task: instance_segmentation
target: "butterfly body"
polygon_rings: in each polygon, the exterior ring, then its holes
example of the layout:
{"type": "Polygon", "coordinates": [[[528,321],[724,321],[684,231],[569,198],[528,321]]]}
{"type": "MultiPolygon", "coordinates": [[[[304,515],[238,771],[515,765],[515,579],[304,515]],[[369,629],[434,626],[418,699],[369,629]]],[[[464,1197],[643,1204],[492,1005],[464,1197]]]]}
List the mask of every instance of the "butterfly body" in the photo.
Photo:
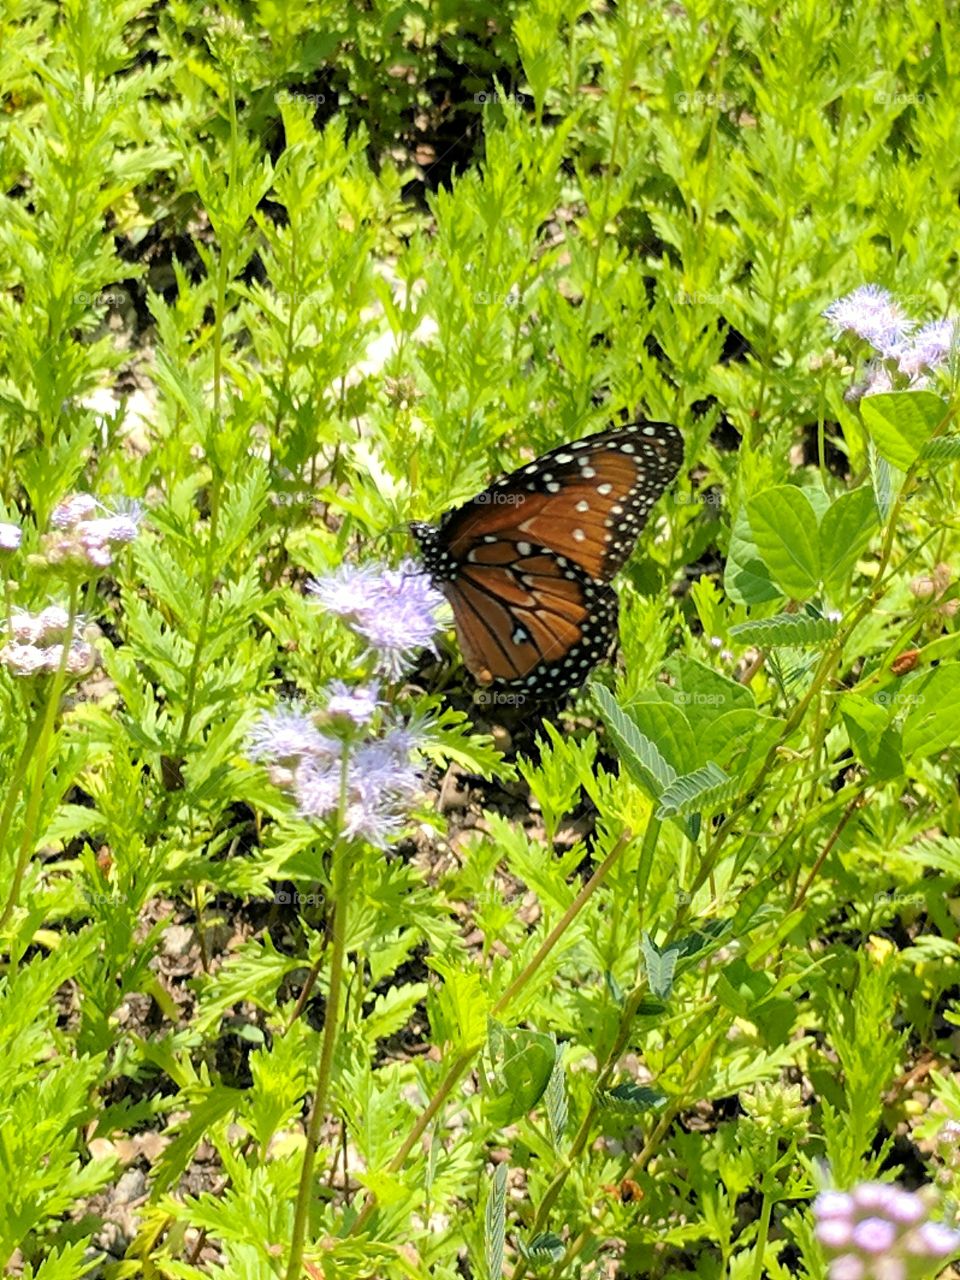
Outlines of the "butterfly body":
{"type": "Polygon", "coordinates": [[[415,522],[409,527],[420,546],[424,567],[451,603],[465,662],[477,681],[542,696],[560,694],[582,682],[591,667],[608,656],[616,640],[617,596],[607,584],[632,551],[652,505],[675,476],[683,457],[682,436],[671,424],[639,422],[608,430],[556,448],[493,484],[463,506],[445,512],[437,525],[415,522]]]}

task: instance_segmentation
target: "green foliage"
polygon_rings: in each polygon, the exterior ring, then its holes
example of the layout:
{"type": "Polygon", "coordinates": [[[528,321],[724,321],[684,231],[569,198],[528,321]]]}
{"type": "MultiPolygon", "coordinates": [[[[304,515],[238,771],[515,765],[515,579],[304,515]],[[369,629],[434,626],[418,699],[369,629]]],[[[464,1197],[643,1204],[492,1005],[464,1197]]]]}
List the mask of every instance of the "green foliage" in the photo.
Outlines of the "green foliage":
{"type": "MultiPolygon", "coordinates": [[[[934,1088],[946,1114],[960,1119],[953,1055],[960,851],[957,353],[912,387],[859,396],[868,352],[821,319],[826,304],[866,281],[887,286],[920,323],[948,315],[957,293],[960,96],[948,21],[937,7],[590,4],[583,0],[202,6],[27,2],[0,13],[0,519],[23,529],[21,549],[1,552],[5,646],[13,612],[61,605],[100,655],[97,670],[22,678],[0,662],[0,1263],[33,1280],[104,1274],[261,1279],[288,1265],[311,1101],[329,1083],[305,1205],[308,1268],[327,1277],[624,1276],[819,1275],[807,1203],[821,1183],[897,1177],[915,1118],[903,1082],[917,1063],[940,1062],[934,1088]],[[421,736],[424,788],[390,849],[351,844],[346,932],[333,929],[335,829],[306,822],[246,751],[259,712],[283,698],[312,707],[332,679],[370,680],[374,655],[304,589],[340,563],[401,558],[406,520],[434,517],[540,451],[598,429],[624,412],[678,423],[687,461],[619,577],[621,658],[568,710],[477,695],[470,714],[453,643],[379,696],[421,736]],[[141,534],[98,572],[71,576],[44,552],[52,511],[72,492],[145,504],[141,534]],[[112,1196],[132,1160],[148,1180],[119,1247],[112,1196]],[[330,977],[338,938],[345,954],[340,1000],[330,977]],[[325,1066],[322,1031],[339,1028],[325,1066]]],[[[930,1116],[910,1162],[946,1187],[930,1116]]]]}

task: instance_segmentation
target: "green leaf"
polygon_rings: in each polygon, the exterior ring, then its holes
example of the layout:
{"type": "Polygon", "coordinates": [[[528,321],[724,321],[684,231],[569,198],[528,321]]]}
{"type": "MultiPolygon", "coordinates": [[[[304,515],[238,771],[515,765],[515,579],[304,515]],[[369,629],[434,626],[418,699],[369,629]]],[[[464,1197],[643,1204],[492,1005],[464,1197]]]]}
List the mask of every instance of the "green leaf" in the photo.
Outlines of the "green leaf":
{"type": "Polygon", "coordinates": [[[960,435],[951,435],[930,440],[925,444],[920,455],[925,459],[933,461],[942,461],[947,462],[960,461],[960,435]]]}
{"type": "Polygon", "coordinates": [[[760,557],[750,525],[746,507],[741,507],[736,516],[731,533],[724,573],[724,588],[727,594],[734,602],[748,606],[766,603],[780,598],[781,594],[760,557]]]}
{"type": "Polygon", "coordinates": [[[899,690],[899,699],[909,707],[903,725],[903,752],[909,758],[922,758],[936,753],[956,744],[960,738],[960,665],[952,663],[941,665],[930,671],[904,680],[899,690]]]}
{"type": "Polygon", "coordinates": [[[602,1092],[599,1097],[599,1101],[602,1106],[638,1112],[661,1109],[668,1097],[658,1089],[629,1080],[602,1092]]]}
{"type": "Polygon", "coordinates": [[[904,477],[903,471],[891,465],[885,458],[881,457],[873,440],[867,440],[867,454],[872,488],[880,520],[884,523],[888,519],[897,495],[903,483],[904,477]]]}
{"type": "Polygon", "coordinates": [[[657,815],[661,819],[698,812],[728,802],[737,795],[741,784],[738,780],[732,779],[711,760],[701,768],[677,778],[662,793],[657,815]]]}
{"type": "Polygon", "coordinates": [[[501,1163],[497,1167],[492,1178],[485,1211],[485,1250],[488,1280],[500,1280],[503,1273],[506,1213],[506,1190],[508,1167],[506,1163],[501,1163]]]}
{"type": "Polygon", "coordinates": [[[644,931],[641,937],[641,949],[649,988],[654,997],[664,1001],[669,998],[672,988],[678,953],[676,947],[667,947],[664,951],[660,951],[653,942],[648,933],[644,931]]]}
{"type": "Polygon", "coordinates": [[[643,736],[656,745],[656,749],[676,775],[684,773],[697,766],[700,761],[696,738],[689,720],[681,707],[659,698],[633,701],[627,709],[630,716],[643,736]]]}
{"type": "Polygon", "coordinates": [[[428,1014],[435,1042],[442,1043],[449,1040],[461,1052],[478,1048],[487,1037],[487,1013],[490,1001],[489,988],[485,977],[475,971],[461,971],[454,964],[445,962],[438,957],[431,957],[429,963],[444,979],[439,991],[432,988],[428,997],[428,1014]]]}
{"type": "Polygon", "coordinates": [[[849,736],[851,747],[858,760],[880,781],[902,775],[905,767],[902,752],[902,731],[892,723],[891,709],[861,695],[849,693],[840,698],[840,711],[849,736]]]}
{"type": "Polygon", "coordinates": [[[865,397],[861,402],[862,417],[881,457],[904,471],[910,467],[948,412],[948,405],[934,392],[920,390],[884,393],[865,397]]]}
{"type": "MultiPolygon", "coordinates": [[[[736,708],[755,710],[755,699],[750,689],[720,672],[714,670],[702,663],[684,656],[674,656],[665,665],[666,671],[674,677],[675,683],[673,687],[663,684],[657,686],[657,691],[665,700],[673,702],[682,709],[698,740],[702,726],[713,722],[718,716],[736,708]]],[[[698,763],[705,762],[706,757],[699,757],[698,763]]]]}
{"type": "Polygon", "coordinates": [[[22,1273],[22,1280],[78,1280],[96,1266],[99,1270],[102,1255],[85,1257],[91,1244],[88,1236],[84,1239],[63,1245],[62,1249],[52,1248],[42,1260],[36,1270],[29,1263],[22,1273]]]}
{"type": "Polygon", "coordinates": [[[653,741],[641,732],[634,720],[629,717],[619,705],[608,689],[598,683],[591,683],[590,689],[604,719],[607,731],[617,749],[621,762],[633,779],[656,799],[662,791],[676,776],[676,771],[664,758],[653,741]]]}
{"type": "Polygon", "coordinates": [[[526,1244],[522,1239],[518,1240],[518,1246],[522,1255],[534,1265],[545,1265],[549,1263],[557,1263],[563,1258],[565,1251],[563,1240],[553,1232],[541,1232],[526,1244]]]}
{"type": "Polygon", "coordinates": [[[493,1082],[500,1092],[490,1099],[489,1115],[494,1124],[505,1125],[528,1114],[544,1095],[551,1077],[557,1057],[557,1044],[550,1035],[521,1028],[507,1028],[494,1019],[489,1020],[489,1049],[494,1072],[493,1082]]]}
{"type": "Polygon", "coordinates": [[[773,580],[785,595],[801,599],[808,597],[818,589],[820,578],[820,554],[817,519],[813,505],[804,491],[794,486],[782,485],[763,491],[749,500],[746,507],[749,524],[758,554],[773,580]]]}
{"type": "Polygon", "coordinates": [[[868,485],[842,495],[831,504],[820,524],[820,555],[824,586],[834,600],[842,599],[848,591],[852,572],[857,561],[869,545],[878,524],[875,496],[868,485]]]}
{"type": "Polygon", "coordinates": [[[566,1094],[566,1080],[563,1062],[563,1045],[557,1045],[554,1063],[545,1093],[545,1099],[552,1140],[555,1149],[559,1152],[566,1129],[568,1120],[568,1106],[566,1094]]]}
{"type": "Polygon", "coordinates": [[[837,623],[822,617],[814,617],[806,613],[794,614],[779,613],[769,618],[753,620],[730,627],[730,637],[740,643],[769,647],[781,646],[802,648],[822,646],[837,633],[837,623]]]}

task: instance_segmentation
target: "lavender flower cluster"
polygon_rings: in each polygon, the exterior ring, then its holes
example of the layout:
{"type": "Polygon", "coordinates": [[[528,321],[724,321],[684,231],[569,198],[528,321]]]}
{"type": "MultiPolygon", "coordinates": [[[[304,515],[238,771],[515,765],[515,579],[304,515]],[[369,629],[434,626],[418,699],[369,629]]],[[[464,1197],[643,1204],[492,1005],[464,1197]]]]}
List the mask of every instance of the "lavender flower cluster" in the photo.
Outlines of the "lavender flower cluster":
{"type": "Polygon", "coordinates": [[[888,291],[873,283],[860,287],[831,304],[822,314],[832,325],[836,336],[852,335],[868,343],[876,355],[867,365],[866,382],[854,389],[853,396],[868,395],[902,389],[919,389],[929,385],[929,374],[945,364],[960,334],[954,318],[941,319],[918,328],[915,320],[908,316],[888,291]]]}
{"type": "Polygon", "coordinates": [[[312,715],[297,707],[285,706],[263,715],[251,734],[248,749],[250,758],[267,764],[270,777],[278,785],[292,793],[299,813],[307,819],[327,819],[339,813],[342,787],[344,791],[339,833],[384,848],[401,829],[404,811],[421,786],[413,760],[418,736],[403,727],[392,726],[381,736],[373,736],[373,719],[381,704],[376,684],[351,689],[337,680],[328,689],[325,710],[312,715]]]}
{"type": "Polygon", "coordinates": [[[106,510],[90,494],[75,494],[61,502],[51,515],[52,530],[44,536],[41,546],[48,563],[87,569],[104,569],[112,566],[115,549],[136,539],[143,512],[137,504],[131,504],[125,509],[112,514],[96,514],[106,510]]]}
{"type": "Polygon", "coordinates": [[[923,1196],[889,1184],[866,1182],[847,1192],[829,1191],[820,1194],[814,1202],[815,1236],[827,1255],[829,1280],[920,1280],[931,1275],[960,1249],[960,1232],[929,1218],[929,1205],[923,1196]]]}
{"type": "Polygon", "coordinates": [[[328,611],[344,619],[369,645],[378,673],[391,680],[397,680],[409,666],[416,651],[423,648],[434,648],[435,636],[440,626],[436,616],[445,599],[415,561],[405,559],[396,570],[381,566],[342,566],[327,576],[308,584],[308,589],[328,611]]]}
{"type": "Polygon", "coordinates": [[[97,659],[91,643],[76,634],[77,627],[83,625],[77,618],[71,635],[69,615],[63,607],[50,606],[38,614],[21,611],[14,612],[9,622],[7,640],[0,650],[0,663],[17,676],[26,677],[42,673],[52,673],[58,671],[66,644],[67,648],[65,672],[73,677],[90,673],[97,659]]]}

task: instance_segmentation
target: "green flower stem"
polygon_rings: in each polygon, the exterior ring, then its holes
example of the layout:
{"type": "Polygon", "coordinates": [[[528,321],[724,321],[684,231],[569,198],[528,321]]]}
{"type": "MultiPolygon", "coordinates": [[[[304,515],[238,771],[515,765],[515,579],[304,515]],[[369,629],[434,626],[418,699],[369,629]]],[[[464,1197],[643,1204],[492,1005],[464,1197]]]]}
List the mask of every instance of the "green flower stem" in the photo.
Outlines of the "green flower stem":
{"type": "MultiPolygon", "coordinates": [[[[306,1143],[296,1204],[286,1280],[301,1280],[304,1246],[312,1196],[313,1174],[321,1127],[324,1120],[337,1032],[346,948],[349,877],[348,842],[338,839],[334,847],[332,872],[333,890],[332,951],[330,977],[317,1082],[306,1134],[306,1143]]],[[[347,805],[347,790],[349,774],[349,750],[344,745],[341,768],[338,829],[342,830],[343,820],[347,805]]]]}
{"type": "Polygon", "coordinates": [[[751,1280],[762,1280],[764,1269],[764,1256],[768,1240],[773,1208],[778,1198],[775,1193],[777,1188],[771,1174],[777,1166],[777,1142],[768,1135],[766,1147],[764,1168],[768,1171],[762,1179],[763,1194],[751,1280]]]}
{"type": "Polygon", "coordinates": [[[31,727],[0,818],[0,850],[8,832],[17,793],[31,758],[34,762],[34,772],[28,799],[18,855],[10,888],[0,919],[0,931],[6,927],[18,902],[24,876],[36,840],[48,755],[56,717],[60,707],[77,614],[79,594],[79,586],[75,581],[70,588],[67,625],[62,644],[60,660],[49,691],[46,705],[31,727]]]}
{"type": "MultiPolygon", "coordinates": [[[[501,995],[491,1009],[492,1014],[501,1014],[533,977],[559,940],[610,871],[632,838],[630,831],[624,831],[618,840],[539,947],[535,954],[519,975],[501,995]]],[[[475,1046],[461,1052],[454,1060],[440,1084],[388,1166],[389,1173],[398,1172],[447,1098],[479,1052],[482,1046],[475,1046]]],[[[372,1193],[347,1231],[347,1235],[355,1234],[363,1229],[376,1207],[376,1198],[372,1193]]],[[[288,1274],[287,1280],[295,1279],[288,1274]]]]}
{"type": "MultiPolygon", "coordinates": [[[[23,746],[10,781],[2,812],[0,812],[0,854],[5,847],[16,803],[43,724],[44,716],[42,708],[31,720],[23,746]]],[[[5,909],[0,925],[5,924],[7,914],[5,909]]]]}

